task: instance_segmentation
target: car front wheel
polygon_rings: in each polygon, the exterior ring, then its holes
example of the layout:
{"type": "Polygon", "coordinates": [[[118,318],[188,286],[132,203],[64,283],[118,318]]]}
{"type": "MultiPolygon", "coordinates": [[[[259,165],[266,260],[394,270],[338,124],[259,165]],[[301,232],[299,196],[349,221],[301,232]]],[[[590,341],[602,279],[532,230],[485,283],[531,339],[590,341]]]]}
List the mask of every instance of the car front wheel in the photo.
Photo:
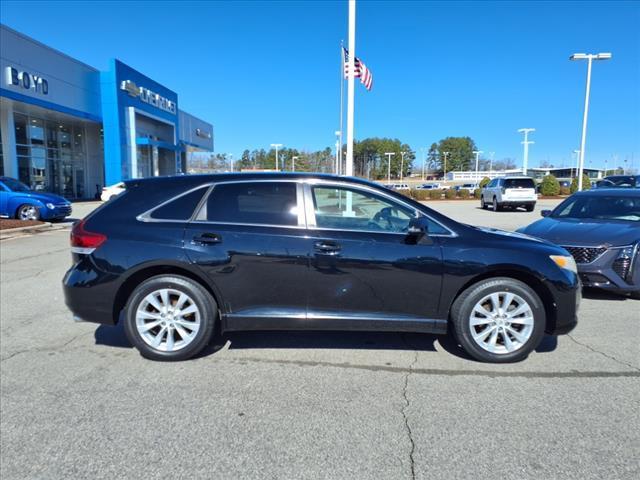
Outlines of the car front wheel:
{"type": "Polygon", "coordinates": [[[480,203],[481,209],[486,209],[487,207],[483,196],[481,196],[480,203]]]}
{"type": "Polygon", "coordinates": [[[154,360],[175,361],[188,359],[198,354],[209,342],[213,334],[217,310],[214,300],[207,290],[192,280],[183,276],[155,276],[140,284],[133,292],[125,308],[125,331],[129,340],[140,352],[142,356],[154,360]]]}
{"type": "Polygon", "coordinates": [[[40,213],[37,207],[33,205],[25,204],[20,206],[17,210],[16,214],[16,218],[20,220],[40,220],[40,213]]]}
{"type": "Polygon", "coordinates": [[[483,362],[500,363],[515,362],[524,359],[538,346],[544,335],[546,318],[544,307],[536,292],[523,282],[505,277],[484,280],[468,288],[455,301],[451,310],[451,319],[457,340],[465,351],[475,359],[483,362]]]}

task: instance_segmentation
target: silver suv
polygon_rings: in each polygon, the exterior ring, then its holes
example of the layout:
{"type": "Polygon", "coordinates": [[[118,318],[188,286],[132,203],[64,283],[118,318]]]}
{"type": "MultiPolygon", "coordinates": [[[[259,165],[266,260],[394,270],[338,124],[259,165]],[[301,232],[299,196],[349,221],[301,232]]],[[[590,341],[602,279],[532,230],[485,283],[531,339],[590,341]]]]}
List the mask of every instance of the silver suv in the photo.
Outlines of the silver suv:
{"type": "Polygon", "coordinates": [[[509,207],[514,208],[523,207],[529,212],[533,211],[537,200],[537,195],[534,181],[531,177],[521,176],[508,177],[496,178],[490,181],[483,189],[481,195],[481,207],[485,209],[490,206],[495,212],[505,207],[509,207]]]}

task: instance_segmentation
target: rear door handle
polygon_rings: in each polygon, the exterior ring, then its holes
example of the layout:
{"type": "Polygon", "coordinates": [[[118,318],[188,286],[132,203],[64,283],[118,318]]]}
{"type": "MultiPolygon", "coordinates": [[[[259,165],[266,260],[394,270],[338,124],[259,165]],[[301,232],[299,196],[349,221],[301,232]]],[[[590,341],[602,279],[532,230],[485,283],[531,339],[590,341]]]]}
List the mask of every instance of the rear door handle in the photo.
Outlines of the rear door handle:
{"type": "Polygon", "coordinates": [[[335,255],[339,254],[341,250],[341,245],[334,241],[325,240],[321,240],[314,243],[314,249],[319,253],[327,255],[335,255]]]}
{"type": "Polygon", "coordinates": [[[211,245],[218,244],[222,242],[222,237],[215,233],[203,233],[193,237],[193,243],[205,245],[211,245]]]}

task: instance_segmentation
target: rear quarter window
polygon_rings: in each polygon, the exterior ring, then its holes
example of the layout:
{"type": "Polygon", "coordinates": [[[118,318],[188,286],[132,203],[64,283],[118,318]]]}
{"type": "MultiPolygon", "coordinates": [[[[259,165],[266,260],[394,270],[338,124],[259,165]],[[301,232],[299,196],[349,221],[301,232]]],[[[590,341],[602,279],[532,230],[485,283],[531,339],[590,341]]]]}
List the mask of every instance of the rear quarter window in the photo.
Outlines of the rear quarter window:
{"type": "Polygon", "coordinates": [[[169,220],[188,220],[190,219],[208,187],[202,187],[180,196],[157,208],[152,211],[149,217],[154,219],[169,220]]]}

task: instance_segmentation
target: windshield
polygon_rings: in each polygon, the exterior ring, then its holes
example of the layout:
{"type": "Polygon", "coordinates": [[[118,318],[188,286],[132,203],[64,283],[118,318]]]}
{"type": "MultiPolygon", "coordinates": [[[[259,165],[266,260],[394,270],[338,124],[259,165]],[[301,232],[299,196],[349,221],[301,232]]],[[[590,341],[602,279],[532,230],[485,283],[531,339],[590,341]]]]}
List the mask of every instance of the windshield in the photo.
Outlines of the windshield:
{"type": "Polygon", "coordinates": [[[636,196],[610,196],[583,195],[571,197],[563,202],[554,210],[551,216],[557,218],[592,219],[619,220],[640,222],[640,197],[636,196]]]}
{"type": "Polygon", "coordinates": [[[22,183],[15,179],[8,177],[3,177],[1,180],[11,191],[16,192],[29,192],[32,190],[22,183]]]}
{"type": "Polygon", "coordinates": [[[504,188],[531,188],[531,189],[535,188],[533,180],[528,178],[524,178],[520,179],[504,179],[504,188]]]}

